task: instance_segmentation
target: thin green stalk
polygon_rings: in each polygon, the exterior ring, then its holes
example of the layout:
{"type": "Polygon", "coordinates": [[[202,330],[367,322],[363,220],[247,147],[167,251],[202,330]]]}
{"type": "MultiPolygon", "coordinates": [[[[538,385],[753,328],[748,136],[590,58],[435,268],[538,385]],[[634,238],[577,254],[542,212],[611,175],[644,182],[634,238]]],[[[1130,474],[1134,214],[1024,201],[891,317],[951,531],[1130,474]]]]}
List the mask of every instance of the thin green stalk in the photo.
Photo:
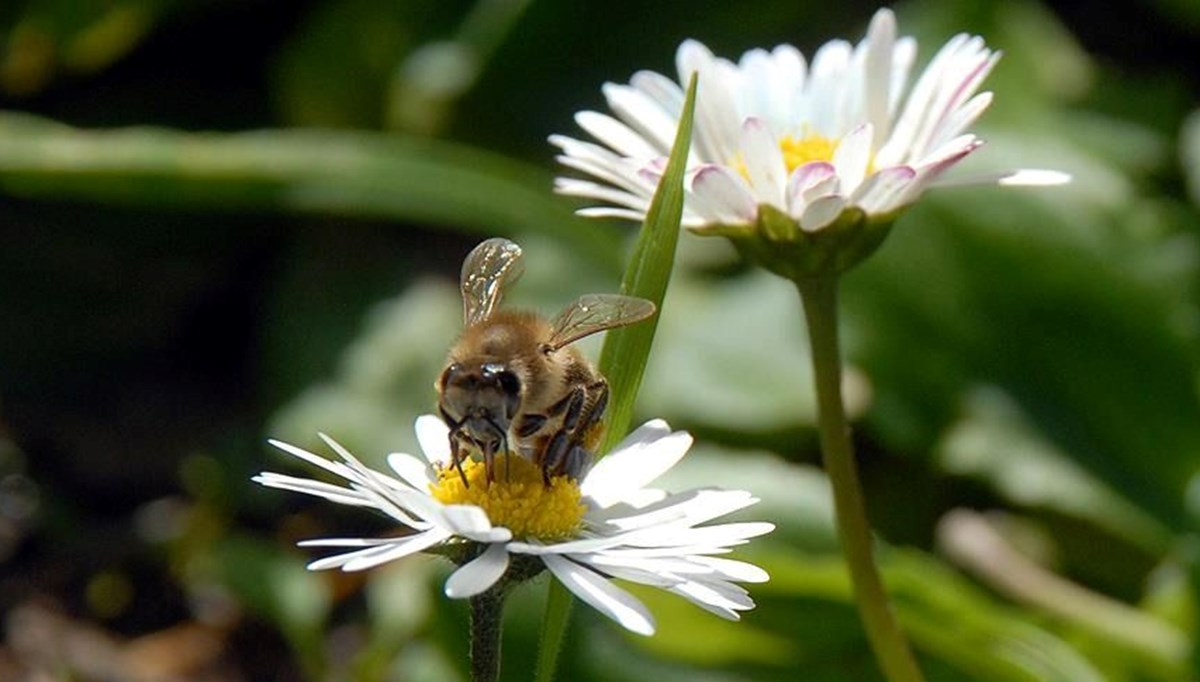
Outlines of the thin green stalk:
{"type": "Polygon", "coordinates": [[[807,322],[818,405],[818,428],[825,469],[833,490],[838,531],[843,554],[850,572],[856,602],[868,639],[885,677],[892,682],[920,682],[923,678],[892,611],[874,560],[872,542],[841,392],[842,368],[838,337],[837,298],[837,275],[797,280],[807,322]]]}
{"type": "MultiPolygon", "coordinates": [[[[699,84],[694,74],[689,83],[679,125],[665,171],[649,207],[632,257],[622,281],[621,293],[647,299],[656,304],[660,313],[673,266],[684,202],[683,180],[691,137],[696,91],[699,84]]],[[[634,403],[640,386],[658,321],[657,315],[651,320],[607,332],[599,363],[599,369],[609,382],[610,395],[605,436],[596,454],[605,454],[624,436],[632,420],[634,403]]],[[[558,580],[550,582],[535,676],[536,682],[549,682],[553,679],[572,604],[572,596],[558,580]]]]}
{"type": "Polygon", "coordinates": [[[505,584],[497,584],[488,590],[470,599],[470,646],[471,678],[472,682],[496,682],[499,678],[501,655],[502,610],[506,589],[505,584]]]}
{"type": "Polygon", "coordinates": [[[543,682],[549,682],[553,679],[556,668],[558,655],[564,642],[573,603],[572,595],[559,581],[553,580],[549,584],[546,610],[542,625],[541,640],[537,659],[534,679],[543,682]]]}

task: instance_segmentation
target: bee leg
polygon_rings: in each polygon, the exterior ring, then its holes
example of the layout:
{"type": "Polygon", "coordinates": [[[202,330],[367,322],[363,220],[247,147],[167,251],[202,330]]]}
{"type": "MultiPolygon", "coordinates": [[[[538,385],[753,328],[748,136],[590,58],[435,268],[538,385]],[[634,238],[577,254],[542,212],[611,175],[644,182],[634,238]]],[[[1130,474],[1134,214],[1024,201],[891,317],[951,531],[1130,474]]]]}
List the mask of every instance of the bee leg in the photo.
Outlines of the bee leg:
{"type": "Polygon", "coordinates": [[[552,475],[559,475],[561,467],[571,450],[572,442],[566,430],[560,430],[551,438],[544,451],[542,461],[543,480],[545,485],[549,486],[552,475]]]}
{"type": "Polygon", "coordinates": [[[565,474],[578,481],[590,468],[592,463],[592,453],[576,443],[569,451],[566,456],[562,469],[565,474]]]}
{"type": "Polygon", "coordinates": [[[572,431],[577,429],[580,419],[584,415],[587,402],[587,393],[583,387],[578,387],[572,392],[570,401],[563,419],[563,427],[572,431]]]}
{"type": "Polygon", "coordinates": [[[606,380],[602,379],[588,386],[589,390],[593,391],[596,395],[589,414],[589,421],[593,423],[601,419],[606,409],[609,396],[609,387],[606,380]]]}
{"type": "Polygon", "coordinates": [[[469,484],[462,466],[462,461],[463,457],[461,453],[459,440],[453,434],[450,439],[451,455],[451,461],[459,474],[465,488],[469,488],[469,484]]]}
{"type": "Polygon", "coordinates": [[[485,473],[486,479],[489,485],[495,480],[493,465],[495,453],[494,447],[490,442],[482,446],[483,459],[485,466],[485,473]]]}
{"type": "Polygon", "coordinates": [[[512,456],[512,454],[509,449],[507,441],[507,435],[503,435],[501,441],[501,447],[505,457],[504,461],[505,463],[505,470],[504,474],[506,482],[511,481],[510,470],[510,463],[512,456]]]}
{"type": "Polygon", "coordinates": [[[518,437],[522,439],[531,437],[539,431],[544,426],[548,419],[548,415],[532,414],[527,414],[522,417],[520,422],[516,425],[516,433],[518,437]]]}

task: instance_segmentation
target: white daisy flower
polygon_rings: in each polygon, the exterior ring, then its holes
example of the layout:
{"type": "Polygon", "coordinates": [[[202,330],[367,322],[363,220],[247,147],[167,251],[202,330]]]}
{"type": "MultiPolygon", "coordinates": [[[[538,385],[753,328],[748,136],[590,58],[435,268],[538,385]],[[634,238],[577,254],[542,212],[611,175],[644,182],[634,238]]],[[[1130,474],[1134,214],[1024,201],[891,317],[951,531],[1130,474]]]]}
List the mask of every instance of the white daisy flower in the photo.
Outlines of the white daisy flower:
{"type": "MultiPolygon", "coordinates": [[[[868,216],[891,217],[942,180],[941,175],[983,144],[969,129],[991,102],[992,92],[976,92],[1000,56],[979,37],[960,34],[944,45],[910,88],[908,76],[916,55],[916,40],[897,36],[893,12],[883,8],[873,16],[866,38],[856,45],[840,39],[824,44],[810,62],[792,45],[747,51],[737,63],[718,57],[697,40],[684,41],[676,55],[679,83],[686,84],[694,72],[699,78],[692,145],[689,155],[683,225],[701,231],[707,227],[756,224],[765,205],[791,218],[806,233],[823,229],[852,208],[868,216]]],[[[590,111],[579,112],[574,119],[598,144],[556,135],[549,140],[562,150],[559,162],[593,179],[559,178],[555,187],[560,193],[598,200],[604,205],[580,210],[585,215],[643,220],[669,153],[684,103],[684,89],[672,79],[654,72],[640,71],[625,85],[607,83],[602,89],[613,115],[590,111]]],[[[1025,169],[983,178],[949,180],[945,183],[1058,184],[1070,179],[1063,173],[1025,169]]]]}
{"type": "Polygon", "coordinates": [[[464,461],[465,481],[451,465],[447,426],[438,418],[427,414],[416,421],[416,432],[425,458],[397,452],[387,457],[394,476],[368,468],[329,436],[320,436],[342,459],[335,462],[287,443],[271,440],[275,447],[346,480],[346,486],[266,471],[252,479],[263,485],[309,494],[344,504],[373,508],[391,517],[405,533],[396,537],[319,539],[301,542],[301,546],[341,548],[346,551],[309,563],[309,569],[365,570],[428,549],[461,550],[465,561],[447,579],[443,591],[450,598],[473,598],[496,584],[515,562],[542,562],[574,595],[635,633],[651,635],[655,623],[644,604],[609,580],[615,578],[658,587],[679,595],[717,615],[734,620],[755,604],[739,582],[765,582],[769,575],[756,565],[717,556],[775,528],[771,523],[753,522],[700,525],[758,502],[749,492],[706,488],[673,494],[645,486],[679,462],[693,442],[688,432],[671,432],[665,421],[654,420],[636,430],[579,481],[561,475],[545,486],[540,469],[523,457],[499,455],[493,467],[501,474],[489,485],[483,463],[464,461]]]}

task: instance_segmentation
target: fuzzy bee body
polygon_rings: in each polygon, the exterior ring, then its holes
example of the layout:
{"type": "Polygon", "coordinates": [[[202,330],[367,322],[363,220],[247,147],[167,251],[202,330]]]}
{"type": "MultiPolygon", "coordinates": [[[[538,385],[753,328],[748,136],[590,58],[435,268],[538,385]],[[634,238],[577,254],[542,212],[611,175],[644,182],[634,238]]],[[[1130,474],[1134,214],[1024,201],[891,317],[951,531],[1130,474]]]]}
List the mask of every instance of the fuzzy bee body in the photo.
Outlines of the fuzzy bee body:
{"type": "Polygon", "coordinates": [[[500,298],[521,274],[521,252],[517,245],[505,239],[491,239],[480,244],[464,261],[462,277],[465,329],[449,353],[446,367],[436,385],[439,395],[439,411],[450,429],[452,463],[461,470],[461,462],[475,452],[483,456],[489,480],[494,480],[492,461],[496,454],[512,450],[540,466],[546,483],[559,474],[579,478],[588,466],[602,431],[601,421],[608,399],[608,383],[572,343],[590,334],[639,321],[654,313],[654,304],[642,299],[616,295],[593,294],[579,297],[550,321],[533,313],[498,309],[500,298]]]}

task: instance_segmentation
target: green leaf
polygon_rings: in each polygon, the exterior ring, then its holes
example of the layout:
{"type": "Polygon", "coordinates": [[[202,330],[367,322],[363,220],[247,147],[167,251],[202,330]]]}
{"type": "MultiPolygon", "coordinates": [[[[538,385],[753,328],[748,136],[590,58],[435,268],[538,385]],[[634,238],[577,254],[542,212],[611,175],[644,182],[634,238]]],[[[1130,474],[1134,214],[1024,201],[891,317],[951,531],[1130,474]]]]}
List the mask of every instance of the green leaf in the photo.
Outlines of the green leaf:
{"type": "Polygon", "coordinates": [[[939,463],[949,473],[973,476],[987,481],[1007,499],[1024,506],[1051,510],[1086,520],[1153,555],[1160,555],[1168,551],[1173,539],[1169,530],[1122,496],[1118,491],[1098,480],[1035,430],[1011,399],[996,389],[978,389],[968,396],[966,417],[948,430],[938,449],[939,463]]]}
{"type": "Polygon", "coordinates": [[[599,361],[600,372],[607,378],[611,390],[606,435],[599,452],[606,452],[625,435],[632,420],[634,404],[642,381],[674,263],[675,252],[679,237],[684,198],[683,180],[690,146],[697,77],[693,75],[668,164],[648,210],[633,255],[622,282],[621,293],[650,300],[659,308],[658,313],[647,321],[608,332],[599,361]]]}
{"type": "MultiPolygon", "coordinates": [[[[659,183],[640,232],[635,250],[622,282],[621,293],[647,299],[659,306],[659,313],[642,323],[608,332],[601,354],[599,369],[608,380],[611,391],[606,435],[599,451],[604,453],[623,437],[631,422],[634,403],[642,379],[673,266],[683,207],[683,178],[690,146],[697,82],[694,74],[688,89],[675,139],[665,172],[659,183]]],[[[570,595],[558,581],[550,583],[535,678],[541,682],[548,682],[552,679],[564,637],[572,602],[570,595]]]]}
{"type": "Polygon", "coordinates": [[[82,130],[34,116],[0,112],[0,188],[6,193],[36,197],[87,199],[106,203],[233,209],[264,209],[436,223],[489,235],[527,231],[544,232],[572,245],[578,252],[617,269],[616,237],[601,226],[573,216],[567,204],[548,192],[552,180],[544,171],[508,158],[460,144],[380,133],[321,130],[266,130],[235,133],[190,133],[154,128],[82,130]]]}

